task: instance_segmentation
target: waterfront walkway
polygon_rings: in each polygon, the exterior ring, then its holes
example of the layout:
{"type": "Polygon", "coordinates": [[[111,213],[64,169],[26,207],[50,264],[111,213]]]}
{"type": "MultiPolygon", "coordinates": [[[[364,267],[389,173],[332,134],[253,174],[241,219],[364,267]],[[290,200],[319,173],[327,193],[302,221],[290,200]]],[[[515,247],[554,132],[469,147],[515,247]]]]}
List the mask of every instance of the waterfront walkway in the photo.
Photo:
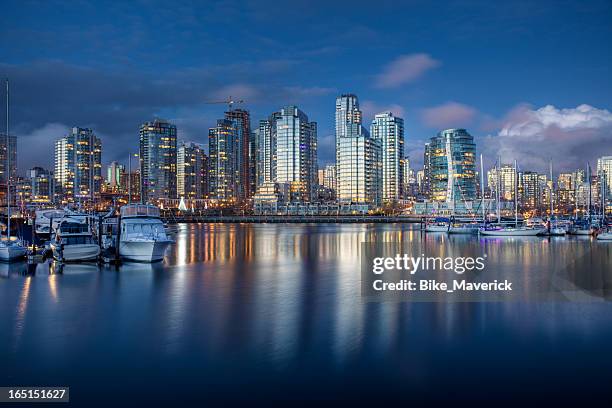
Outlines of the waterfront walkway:
{"type": "Polygon", "coordinates": [[[272,215],[219,216],[203,216],[187,214],[181,215],[170,214],[162,216],[163,221],[170,224],[181,223],[417,223],[421,222],[421,217],[417,216],[371,216],[353,215],[321,216],[306,215],[302,216],[272,215]]]}

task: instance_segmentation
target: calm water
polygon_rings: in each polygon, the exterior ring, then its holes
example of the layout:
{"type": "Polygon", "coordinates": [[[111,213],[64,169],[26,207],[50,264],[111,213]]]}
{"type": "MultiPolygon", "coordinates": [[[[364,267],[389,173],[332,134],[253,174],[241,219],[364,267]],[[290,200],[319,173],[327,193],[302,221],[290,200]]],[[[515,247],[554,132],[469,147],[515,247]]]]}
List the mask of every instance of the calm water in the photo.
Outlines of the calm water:
{"type": "Polygon", "coordinates": [[[460,249],[480,245],[500,263],[526,279],[537,274],[543,262],[572,262],[575,253],[597,253],[599,265],[603,259],[612,274],[612,244],[574,238],[479,239],[474,237],[424,235],[407,225],[247,225],[178,225],[175,244],[163,264],[125,264],[118,269],[88,265],[68,265],[61,270],[45,263],[29,269],[25,264],[0,265],[0,385],[70,385],[73,403],[107,403],[121,399],[142,403],[175,401],[235,402],[265,399],[360,399],[455,400],[459,399],[484,400],[492,396],[508,399],[541,398],[583,400],[608,397],[612,374],[612,304],[595,296],[588,302],[425,303],[365,303],[360,297],[360,242],[374,240],[420,242],[432,248],[460,249]]]}

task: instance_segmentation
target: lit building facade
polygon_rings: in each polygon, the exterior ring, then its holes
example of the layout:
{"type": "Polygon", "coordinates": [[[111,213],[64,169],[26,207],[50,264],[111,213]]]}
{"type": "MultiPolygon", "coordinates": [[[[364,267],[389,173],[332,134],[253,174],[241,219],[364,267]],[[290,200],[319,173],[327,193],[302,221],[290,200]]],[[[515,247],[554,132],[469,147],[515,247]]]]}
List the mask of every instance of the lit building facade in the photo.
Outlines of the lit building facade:
{"type": "Polygon", "coordinates": [[[276,121],[276,182],[289,184],[291,201],[314,201],[316,196],[317,174],[317,123],[309,121],[306,114],[294,106],[289,106],[282,109],[276,121]]]}
{"type": "Polygon", "coordinates": [[[390,112],[385,112],[376,115],[371,125],[370,132],[371,138],[378,141],[381,148],[382,184],[382,202],[387,203],[397,201],[403,198],[404,194],[404,182],[405,177],[404,170],[406,164],[404,154],[404,122],[402,118],[396,117],[390,112]]]}
{"type": "Polygon", "coordinates": [[[203,146],[192,142],[184,142],[178,147],[177,154],[177,193],[179,198],[194,199],[208,198],[208,177],[207,158],[203,146]]]}
{"type": "Polygon", "coordinates": [[[225,119],[219,119],[215,127],[209,129],[209,194],[210,198],[220,201],[222,205],[234,205],[238,203],[240,199],[240,161],[238,157],[240,153],[239,132],[233,120],[225,119]]]}
{"type": "Polygon", "coordinates": [[[276,131],[276,120],[280,117],[280,112],[275,112],[268,118],[259,122],[259,126],[256,132],[256,186],[258,187],[265,183],[273,182],[276,178],[276,142],[277,138],[276,131]]]}
{"type": "MultiPolygon", "coordinates": [[[[6,177],[7,153],[7,140],[6,133],[0,133],[0,183],[5,184],[7,180],[6,177]]],[[[10,171],[10,177],[13,181],[17,176],[17,149],[16,136],[12,135],[8,138],[9,147],[11,168],[10,171]]]]}
{"type": "Polygon", "coordinates": [[[141,176],[140,195],[143,202],[155,203],[162,198],[176,198],[177,192],[177,127],[166,120],[156,119],[152,122],[146,122],[140,126],[140,172],[141,176]]]}
{"type": "Polygon", "coordinates": [[[380,206],[382,189],[381,145],[379,140],[372,139],[367,131],[362,127],[362,116],[357,97],[352,94],[346,94],[336,98],[336,152],[337,198],[340,203],[349,204],[364,204],[375,207],[380,206]]]}
{"type": "Polygon", "coordinates": [[[49,204],[53,202],[54,196],[54,185],[53,172],[44,169],[40,167],[35,167],[29,170],[29,178],[31,186],[30,199],[33,203],[49,204]]]}
{"type": "Polygon", "coordinates": [[[597,159],[597,175],[602,178],[605,178],[605,184],[607,187],[607,199],[610,199],[612,196],[612,156],[604,156],[597,159]]]}
{"type": "Polygon", "coordinates": [[[237,194],[236,197],[239,202],[243,202],[251,198],[254,192],[255,187],[253,184],[255,179],[251,174],[254,169],[250,163],[251,157],[251,149],[252,147],[251,138],[250,115],[248,111],[243,109],[233,109],[225,113],[225,119],[233,121],[235,129],[235,136],[237,139],[237,153],[235,157],[238,174],[237,194]]]}
{"type": "Polygon", "coordinates": [[[457,202],[472,201],[477,198],[476,189],[475,145],[472,137],[465,129],[446,129],[430,140],[431,166],[431,198],[436,201],[445,202],[457,202]]]}
{"type": "Polygon", "coordinates": [[[65,203],[73,202],[92,201],[99,198],[102,182],[102,172],[101,157],[102,147],[100,139],[95,136],[94,132],[90,129],[74,127],[68,134],[55,142],[54,161],[54,173],[58,202],[65,203]]]}
{"type": "Polygon", "coordinates": [[[121,175],[125,170],[125,165],[121,164],[116,161],[112,161],[107,167],[107,175],[106,180],[109,185],[111,189],[117,191],[121,189],[121,175]]]}

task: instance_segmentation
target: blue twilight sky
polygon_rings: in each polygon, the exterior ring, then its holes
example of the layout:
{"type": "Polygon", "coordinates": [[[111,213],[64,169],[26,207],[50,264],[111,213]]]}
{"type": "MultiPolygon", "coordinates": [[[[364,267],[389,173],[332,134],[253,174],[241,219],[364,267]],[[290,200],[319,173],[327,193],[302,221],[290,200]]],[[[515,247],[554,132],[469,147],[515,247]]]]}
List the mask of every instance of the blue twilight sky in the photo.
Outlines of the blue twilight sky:
{"type": "Polygon", "coordinates": [[[517,158],[523,168],[544,169],[546,159],[553,156],[559,169],[578,167],[604,154],[612,154],[612,1],[350,1],[147,1],[0,1],[0,75],[11,78],[12,102],[11,128],[19,137],[19,169],[37,165],[52,166],[51,143],[71,126],[92,127],[103,140],[104,161],[127,160],[128,151],[137,149],[139,124],[157,116],[175,121],[181,138],[207,144],[207,129],[223,114],[224,106],[204,103],[230,96],[245,99],[254,124],[285,104],[296,104],[319,125],[319,163],[334,161],[334,105],[337,94],[350,92],[358,94],[367,126],[376,112],[389,110],[404,118],[407,149],[415,168],[422,163],[422,144],[443,127],[465,127],[476,137],[479,149],[490,159],[500,154],[505,162],[517,158]]]}

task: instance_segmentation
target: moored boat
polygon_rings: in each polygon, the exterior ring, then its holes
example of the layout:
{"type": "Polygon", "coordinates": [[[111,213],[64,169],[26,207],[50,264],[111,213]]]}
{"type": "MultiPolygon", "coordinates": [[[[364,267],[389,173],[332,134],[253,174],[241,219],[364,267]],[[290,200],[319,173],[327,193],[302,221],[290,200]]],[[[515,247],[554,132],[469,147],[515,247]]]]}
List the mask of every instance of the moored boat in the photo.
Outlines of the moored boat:
{"type": "Polygon", "coordinates": [[[173,241],[167,235],[157,207],[152,205],[136,204],[130,204],[121,208],[121,218],[119,252],[121,258],[129,261],[148,262],[153,262],[160,261],[164,258],[166,249],[173,241]]]}
{"type": "Polygon", "coordinates": [[[63,262],[70,262],[93,261],[97,260],[100,253],[100,247],[94,240],[93,236],[88,224],[72,221],[69,219],[64,219],[56,230],[50,246],[54,259],[63,262]]]}
{"type": "Polygon", "coordinates": [[[506,236],[534,236],[542,234],[546,231],[544,228],[524,227],[508,227],[486,228],[482,228],[478,231],[480,235],[489,236],[497,236],[501,237],[506,236]]]}

